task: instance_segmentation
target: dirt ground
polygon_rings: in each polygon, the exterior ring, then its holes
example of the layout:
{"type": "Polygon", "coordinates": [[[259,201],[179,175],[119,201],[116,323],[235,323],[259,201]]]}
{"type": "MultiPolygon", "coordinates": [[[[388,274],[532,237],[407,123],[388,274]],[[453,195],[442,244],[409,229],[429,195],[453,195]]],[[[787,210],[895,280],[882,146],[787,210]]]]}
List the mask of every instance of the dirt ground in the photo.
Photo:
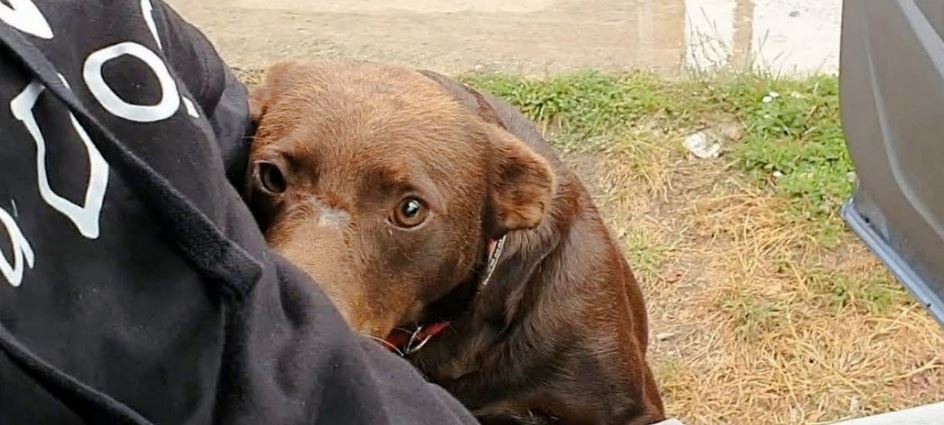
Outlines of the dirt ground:
{"type": "Polygon", "coordinates": [[[233,66],[244,68],[258,68],[288,57],[352,57],[426,68],[448,73],[462,72],[481,67],[506,71],[531,73],[556,72],[577,69],[649,68],[664,72],[676,71],[683,54],[682,34],[684,5],[679,1],[668,7],[655,7],[651,1],[636,5],[634,1],[594,0],[447,1],[439,0],[398,0],[391,3],[368,0],[344,2],[272,0],[169,0],[171,5],[206,32],[233,66]]]}
{"type": "Polygon", "coordinates": [[[206,32],[232,66],[249,69],[263,67],[274,61],[292,57],[351,57],[399,64],[454,74],[482,68],[535,75],[584,69],[607,70],[645,69],[672,76],[686,69],[750,63],[766,71],[778,73],[835,72],[837,67],[841,0],[520,0],[514,1],[492,0],[168,0],[180,13],[206,32]]]}

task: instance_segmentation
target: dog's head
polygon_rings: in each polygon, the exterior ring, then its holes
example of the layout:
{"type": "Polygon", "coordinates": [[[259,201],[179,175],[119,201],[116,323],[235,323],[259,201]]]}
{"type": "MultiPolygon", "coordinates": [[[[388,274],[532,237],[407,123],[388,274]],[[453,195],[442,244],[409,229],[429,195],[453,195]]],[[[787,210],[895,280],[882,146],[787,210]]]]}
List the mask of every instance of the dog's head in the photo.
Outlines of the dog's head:
{"type": "Polygon", "coordinates": [[[426,307],[479,276],[487,243],[511,231],[534,228],[540,224],[555,192],[554,174],[546,161],[519,140],[472,109],[465,107],[431,78],[409,70],[365,63],[284,63],[271,68],[263,85],[251,94],[251,113],[258,127],[251,154],[247,198],[272,247],[313,277],[356,331],[383,339],[397,325],[420,321],[426,307]]]}

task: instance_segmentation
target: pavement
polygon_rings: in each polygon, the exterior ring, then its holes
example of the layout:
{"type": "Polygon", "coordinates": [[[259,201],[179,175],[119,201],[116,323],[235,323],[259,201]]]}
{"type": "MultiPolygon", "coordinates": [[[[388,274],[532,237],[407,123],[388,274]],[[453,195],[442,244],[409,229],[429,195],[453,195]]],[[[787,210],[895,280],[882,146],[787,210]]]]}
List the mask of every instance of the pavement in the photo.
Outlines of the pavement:
{"type": "Polygon", "coordinates": [[[167,0],[176,10],[206,33],[231,65],[240,68],[262,68],[275,61],[290,58],[345,57],[380,61],[454,74],[474,70],[489,70],[541,75],[586,69],[609,70],[647,70],[671,76],[693,69],[749,66],[779,74],[833,73],[837,71],[841,0],[368,0],[167,0]]]}

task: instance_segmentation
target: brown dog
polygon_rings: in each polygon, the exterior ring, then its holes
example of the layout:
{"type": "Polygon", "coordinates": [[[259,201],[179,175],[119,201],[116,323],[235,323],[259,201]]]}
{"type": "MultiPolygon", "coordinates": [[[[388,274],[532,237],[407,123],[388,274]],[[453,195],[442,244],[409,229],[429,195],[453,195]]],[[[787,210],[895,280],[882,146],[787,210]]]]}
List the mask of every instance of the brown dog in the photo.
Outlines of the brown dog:
{"type": "Polygon", "coordinates": [[[441,76],[372,63],[284,63],[271,68],[264,85],[253,92],[251,109],[258,128],[252,151],[248,198],[272,247],[315,278],[355,330],[397,347],[422,373],[454,394],[485,423],[647,424],[663,420],[663,406],[646,360],[647,322],[642,296],[630,269],[577,178],[565,168],[529,122],[507,104],[481,95],[441,76]]]}

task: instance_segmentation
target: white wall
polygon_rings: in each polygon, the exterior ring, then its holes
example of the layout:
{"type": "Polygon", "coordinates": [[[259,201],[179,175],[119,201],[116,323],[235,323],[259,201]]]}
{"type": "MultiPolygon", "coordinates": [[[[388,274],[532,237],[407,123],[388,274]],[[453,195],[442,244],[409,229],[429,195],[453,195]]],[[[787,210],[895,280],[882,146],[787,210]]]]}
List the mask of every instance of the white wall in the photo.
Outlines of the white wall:
{"type": "Polygon", "coordinates": [[[686,0],[686,65],[691,68],[704,70],[731,64],[738,50],[743,51],[757,69],[777,73],[805,74],[821,72],[834,73],[838,71],[842,0],[752,0],[705,0],[686,0]],[[747,44],[748,40],[736,40],[735,33],[746,29],[738,26],[748,26],[750,46],[738,46],[739,42],[747,44]],[[737,17],[738,7],[749,12],[751,16],[737,17]]]}

